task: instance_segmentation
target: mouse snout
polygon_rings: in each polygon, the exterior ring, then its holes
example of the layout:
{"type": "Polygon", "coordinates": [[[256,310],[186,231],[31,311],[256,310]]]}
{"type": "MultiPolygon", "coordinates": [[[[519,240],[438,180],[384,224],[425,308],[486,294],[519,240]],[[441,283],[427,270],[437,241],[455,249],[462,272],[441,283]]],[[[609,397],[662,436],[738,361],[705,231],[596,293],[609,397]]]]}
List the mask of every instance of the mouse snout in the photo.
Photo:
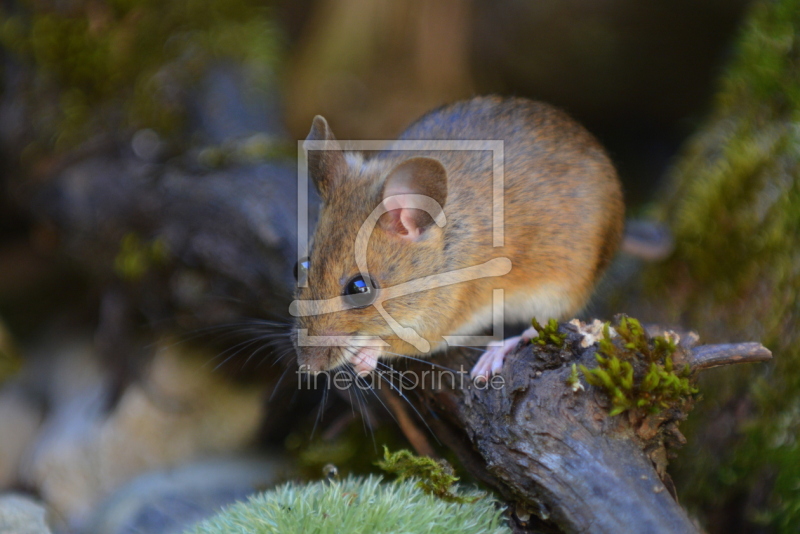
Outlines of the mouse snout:
{"type": "Polygon", "coordinates": [[[300,371],[312,373],[316,374],[330,369],[332,356],[330,347],[302,346],[297,346],[297,358],[300,371]]]}

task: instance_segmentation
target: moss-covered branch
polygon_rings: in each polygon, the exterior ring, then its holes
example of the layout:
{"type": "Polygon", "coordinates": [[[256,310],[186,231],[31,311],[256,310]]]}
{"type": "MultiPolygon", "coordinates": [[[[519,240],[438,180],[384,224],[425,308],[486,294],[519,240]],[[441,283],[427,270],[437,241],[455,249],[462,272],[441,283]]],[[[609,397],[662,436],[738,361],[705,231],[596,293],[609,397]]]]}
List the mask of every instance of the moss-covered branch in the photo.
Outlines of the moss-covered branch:
{"type": "Polygon", "coordinates": [[[409,396],[441,442],[456,454],[463,466],[510,502],[516,511],[513,517],[518,529],[556,526],[562,532],[697,532],[697,528],[673,498],[674,488],[666,471],[668,450],[685,442],[677,426],[694,404],[697,355],[713,353],[713,349],[689,348],[690,343],[679,343],[676,336],[649,336],[637,321],[624,317],[605,327],[606,335],[597,342],[593,326],[575,322],[546,327],[548,344],[529,343],[507,358],[494,387],[479,387],[470,382],[435,380],[443,368],[469,370],[474,362],[474,352],[451,351],[434,359],[437,368],[415,363],[410,369],[432,380],[417,387],[418,398],[409,396]],[[577,368],[584,368],[585,385],[577,368]],[[599,378],[601,368],[609,381],[599,378]],[[552,342],[556,332],[561,343],[552,342]]]}

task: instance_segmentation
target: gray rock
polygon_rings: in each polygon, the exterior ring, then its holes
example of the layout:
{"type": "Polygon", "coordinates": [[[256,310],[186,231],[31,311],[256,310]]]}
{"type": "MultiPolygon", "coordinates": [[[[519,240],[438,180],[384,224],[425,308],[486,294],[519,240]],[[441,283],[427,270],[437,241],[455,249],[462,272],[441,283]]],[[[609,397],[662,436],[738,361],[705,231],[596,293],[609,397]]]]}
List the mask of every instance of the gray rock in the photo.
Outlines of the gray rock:
{"type": "Polygon", "coordinates": [[[31,448],[42,419],[41,409],[25,395],[21,388],[6,384],[0,387],[0,491],[10,486],[16,482],[19,467],[26,452],[31,448]]]}
{"type": "Polygon", "coordinates": [[[39,503],[30,498],[14,494],[0,495],[0,534],[52,534],[47,522],[47,510],[39,503]]]}
{"type": "Polygon", "coordinates": [[[100,506],[84,532],[88,534],[166,534],[182,532],[194,523],[218,513],[222,507],[244,499],[249,495],[272,486],[285,479],[288,474],[286,461],[278,458],[234,458],[207,460],[186,465],[175,469],[152,472],[142,475],[116,492],[100,506]]]}
{"type": "Polygon", "coordinates": [[[111,412],[106,412],[103,400],[108,397],[104,382],[98,383],[58,407],[46,420],[29,456],[20,470],[20,478],[28,485],[36,488],[45,501],[72,526],[82,525],[93,513],[95,506],[134,478],[157,469],[164,469],[209,456],[236,453],[244,449],[252,442],[265,415],[264,386],[243,386],[232,384],[206,364],[213,356],[213,352],[208,353],[164,339],[156,348],[156,353],[140,380],[126,388],[111,412]]]}

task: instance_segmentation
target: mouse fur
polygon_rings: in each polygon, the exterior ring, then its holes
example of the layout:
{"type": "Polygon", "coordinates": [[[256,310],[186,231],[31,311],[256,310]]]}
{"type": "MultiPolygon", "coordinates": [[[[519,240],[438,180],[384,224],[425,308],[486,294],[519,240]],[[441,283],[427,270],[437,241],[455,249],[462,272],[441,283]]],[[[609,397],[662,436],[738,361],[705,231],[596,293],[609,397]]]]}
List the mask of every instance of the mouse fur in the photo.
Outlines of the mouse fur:
{"type": "MultiPolygon", "coordinates": [[[[479,97],[438,108],[415,121],[398,139],[403,140],[504,140],[504,246],[492,247],[492,153],[488,151],[393,151],[391,143],[385,150],[367,156],[340,150],[308,151],[309,173],[323,200],[310,257],[306,287],[297,288],[297,300],[340,298],[346,283],[359,273],[355,258],[356,234],[370,213],[392,192],[425,194],[441,203],[447,222],[441,229],[428,214],[411,206],[398,206],[381,217],[369,240],[366,254],[369,273],[381,289],[420,278],[479,264],[500,256],[512,260],[509,274],[446,286],[385,301],[384,308],[401,325],[415,329],[430,345],[432,353],[446,347],[443,335],[481,334],[491,327],[492,289],[504,289],[506,323],[567,318],[580,311],[619,246],[624,224],[623,194],[614,166],[597,139],[564,112],[547,104],[522,98],[479,97]]],[[[315,336],[377,335],[390,345],[382,350],[368,350],[297,346],[298,362],[306,370],[319,373],[347,363],[357,365],[366,356],[379,359],[403,356],[426,356],[397,336],[373,306],[298,318],[296,326],[315,336]]],[[[340,148],[325,119],[317,116],[307,139],[327,141],[330,148],[340,148]]]]}

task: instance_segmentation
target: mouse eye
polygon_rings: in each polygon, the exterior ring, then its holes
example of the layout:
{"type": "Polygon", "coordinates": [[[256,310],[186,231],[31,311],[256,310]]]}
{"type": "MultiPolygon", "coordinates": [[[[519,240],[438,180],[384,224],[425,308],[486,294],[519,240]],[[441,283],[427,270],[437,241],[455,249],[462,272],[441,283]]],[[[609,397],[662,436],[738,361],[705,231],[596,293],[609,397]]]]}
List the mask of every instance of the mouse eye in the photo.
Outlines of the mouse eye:
{"type": "Polygon", "coordinates": [[[377,297],[378,289],[377,284],[368,277],[362,277],[360,274],[353,277],[344,287],[344,291],[343,295],[346,302],[351,305],[359,308],[368,306],[374,302],[377,297]]]}
{"type": "Polygon", "coordinates": [[[294,269],[294,275],[296,280],[300,286],[305,286],[307,281],[308,270],[310,265],[310,257],[303,257],[295,264],[294,269]]]}

